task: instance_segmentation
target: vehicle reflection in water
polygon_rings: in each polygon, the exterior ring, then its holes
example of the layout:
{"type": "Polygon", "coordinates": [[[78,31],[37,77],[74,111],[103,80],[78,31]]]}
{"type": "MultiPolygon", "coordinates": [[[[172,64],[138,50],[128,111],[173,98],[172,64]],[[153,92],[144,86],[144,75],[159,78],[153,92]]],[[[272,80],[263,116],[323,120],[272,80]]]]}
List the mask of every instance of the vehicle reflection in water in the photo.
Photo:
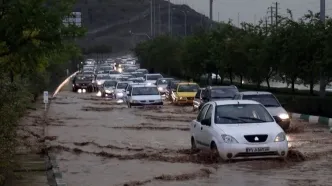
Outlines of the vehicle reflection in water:
{"type": "Polygon", "coordinates": [[[98,91],[96,95],[96,96],[101,97],[102,94],[101,91],[98,91]]]}

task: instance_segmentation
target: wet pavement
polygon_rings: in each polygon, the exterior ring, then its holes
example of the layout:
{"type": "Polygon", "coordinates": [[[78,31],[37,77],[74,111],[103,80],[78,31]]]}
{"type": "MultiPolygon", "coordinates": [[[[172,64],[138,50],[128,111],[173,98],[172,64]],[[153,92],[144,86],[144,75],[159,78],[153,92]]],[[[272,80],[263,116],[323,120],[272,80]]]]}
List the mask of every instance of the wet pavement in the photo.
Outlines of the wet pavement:
{"type": "Polygon", "coordinates": [[[286,160],[263,160],[228,162],[222,162],[217,158],[205,152],[191,152],[190,145],[189,122],[195,118],[197,113],[193,113],[191,107],[172,106],[168,102],[162,109],[146,109],[128,108],[124,105],[117,104],[110,100],[98,98],[92,94],[80,94],[64,91],[58,94],[57,98],[52,102],[48,116],[48,135],[57,137],[50,140],[51,145],[49,149],[57,153],[57,157],[65,180],[69,186],[81,186],[138,185],[157,186],[182,185],[186,186],[201,185],[255,186],[259,185],[280,186],[321,186],[332,185],[331,177],[332,173],[332,137],[327,128],[317,125],[312,125],[299,121],[293,121],[293,127],[287,132],[291,148],[289,156],[286,160]]]}

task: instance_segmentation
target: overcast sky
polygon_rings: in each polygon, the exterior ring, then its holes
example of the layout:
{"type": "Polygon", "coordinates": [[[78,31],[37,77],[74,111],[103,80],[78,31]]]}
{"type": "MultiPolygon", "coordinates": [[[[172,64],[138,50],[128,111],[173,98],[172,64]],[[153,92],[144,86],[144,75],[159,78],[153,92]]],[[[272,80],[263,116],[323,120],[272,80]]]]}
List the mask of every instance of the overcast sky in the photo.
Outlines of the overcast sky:
{"type": "MultiPolygon", "coordinates": [[[[253,23],[258,20],[267,16],[268,7],[275,5],[276,0],[218,0],[214,0],[213,17],[214,20],[218,21],[218,12],[219,14],[219,21],[228,21],[228,19],[232,19],[234,24],[237,24],[239,16],[240,22],[244,21],[253,23]]],[[[293,13],[294,18],[298,18],[310,10],[318,13],[320,5],[319,4],[320,0],[277,0],[280,4],[279,5],[280,9],[279,10],[280,14],[286,14],[286,9],[291,9],[293,13]]],[[[209,14],[209,0],[171,0],[171,2],[178,4],[187,4],[195,10],[208,16],[209,14]]],[[[331,16],[332,12],[332,0],[326,0],[326,14],[331,16]]]]}

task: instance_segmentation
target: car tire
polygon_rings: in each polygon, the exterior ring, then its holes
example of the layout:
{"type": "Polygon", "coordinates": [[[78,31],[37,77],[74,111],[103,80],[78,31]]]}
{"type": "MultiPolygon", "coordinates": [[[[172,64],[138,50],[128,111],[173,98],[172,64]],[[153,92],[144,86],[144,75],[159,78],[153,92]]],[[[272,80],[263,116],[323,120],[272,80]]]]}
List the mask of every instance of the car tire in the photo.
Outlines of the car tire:
{"type": "Polygon", "coordinates": [[[218,154],[219,155],[218,149],[216,144],[214,143],[216,142],[212,142],[210,146],[210,148],[213,154],[218,154]]]}
{"type": "Polygon", "coordinates": [[[196,142],[195,141],[194,137],[191,137],[191,150],[197,150],[196,142]]]}

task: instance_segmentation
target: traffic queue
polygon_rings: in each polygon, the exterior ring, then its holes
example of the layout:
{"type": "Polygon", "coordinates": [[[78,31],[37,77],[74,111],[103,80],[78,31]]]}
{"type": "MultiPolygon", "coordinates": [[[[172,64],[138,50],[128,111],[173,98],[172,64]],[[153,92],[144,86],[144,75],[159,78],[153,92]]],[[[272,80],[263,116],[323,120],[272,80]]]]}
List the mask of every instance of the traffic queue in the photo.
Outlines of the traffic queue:
{"type": "Polygon", "coordinates": [[[191,106],[193,112],[198,111],[197,118],[191,122],[190,126],[191,140],[191,147],[194,149],[209,149],[220,155],[224,159],[265,158],[286,158],[288,150],[288,144],[284,130],[287,130],[291,124],[289,115],[282,105],[274,95],[268,92],[252,91],[244,91],[240,92],[237,87],[233,85],[225,86],[214,86],[200,87],[196,82],[179,80],[174,78],[166,77],[159,73],[149,73],[149,70],[141,68],[135,63],[133,59],[122,59],[120,63],[111,59],[102,63],[91,62],[84,65],[81,71],[73,80],[73,91],[78,93],[95,92],[97,96],[111,100],[116,100],[117,103],[127,105],[128,108],[137,107],[163,107],[164,103],[168,103],[176,106],[191,106]]]}

